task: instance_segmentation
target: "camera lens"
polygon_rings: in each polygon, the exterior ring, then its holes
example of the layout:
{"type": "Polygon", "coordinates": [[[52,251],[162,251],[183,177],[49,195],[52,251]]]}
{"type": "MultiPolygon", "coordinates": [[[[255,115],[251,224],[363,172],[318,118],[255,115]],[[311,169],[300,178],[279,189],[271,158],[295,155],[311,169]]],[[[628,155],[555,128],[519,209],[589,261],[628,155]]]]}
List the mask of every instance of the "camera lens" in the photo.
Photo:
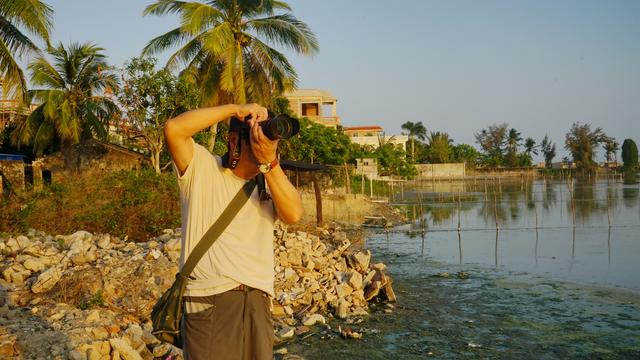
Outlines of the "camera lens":
{"type": "Polygon", "coordinates": [[[260,124],[265,134],[268,138],[272,140],[283,139],[288,139],[295,135],[299,132],[299,124],[298,120],[282,115],[280,115],[275,117],[261,123],[260,124]]]}

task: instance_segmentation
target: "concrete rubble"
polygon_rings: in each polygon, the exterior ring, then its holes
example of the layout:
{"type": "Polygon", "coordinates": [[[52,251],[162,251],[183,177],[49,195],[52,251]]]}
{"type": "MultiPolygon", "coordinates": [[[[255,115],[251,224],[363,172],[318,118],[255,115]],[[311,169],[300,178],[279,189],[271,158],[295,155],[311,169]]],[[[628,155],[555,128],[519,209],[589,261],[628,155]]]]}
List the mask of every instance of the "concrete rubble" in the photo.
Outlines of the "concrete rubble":
{"type": "MultiPolygon", "coordinates": [[[[93,360],[182,358],[181,350],[157,340],[151,333],[149,314],[156,300],[174,279],[180,254],[180,229],[167,229],[159,236],[146,242],[134,242],[105,234],[92,234],[83,230],[69,235],[49,235],[33,230],[24,235],[0,239],[0,359],[89,359],[93,360]]],[[[339,230],[320,230],[318,235],[301,232],[288,232],[286,227],[278,226],[274,235],[275,265],[275,297],[272,310],[277,338],[281,340],[310,332],[313,326],[328,326],[329,319],[368,315],[369,301],[396,301],[391,282],[383,263],[373,263],[369,251],[353,250],[346,233],[339,230]]]]}

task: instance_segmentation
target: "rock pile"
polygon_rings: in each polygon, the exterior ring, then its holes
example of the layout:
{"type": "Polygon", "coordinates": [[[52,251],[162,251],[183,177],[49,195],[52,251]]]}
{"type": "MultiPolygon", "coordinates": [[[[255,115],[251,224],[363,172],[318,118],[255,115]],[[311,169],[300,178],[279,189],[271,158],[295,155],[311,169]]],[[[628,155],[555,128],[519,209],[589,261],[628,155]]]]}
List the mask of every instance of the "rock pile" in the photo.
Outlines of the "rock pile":
{"type": "MultiPolygon", "coordinates": [[[[146,242],[132,242],[105,234],[92,234],[82,230],[70,235],[51,236],[31,229],[26,235],[0,239],[0,358],[105,359],[155,359],[171,355],[174,360],[182,357],[180,350],[158,341],[151,333],[149,314],[156,300],[171,284],[177,271],[177,263],[180,253],[180,230],[167,229],[161,236],[146,242]]],[[[325,230],[318,236],[300,232],[288,233],[286,228],[279,226],[275,234],[276,290],[273,311],[278,337],[292,336],[300,328],[326,322],[325,315],[329,312],[341,318],[367,314],[367,302],[378,296],[391,301],[395,300],[389,277],[384,272],[384,264],[372,264],[370,251],[349,251],[350,243],[343,232],[325,230]]]]}
{"type": "Polygon", "coordinates": [[[396,298],[391,285],[392,281],[385,273],[386,266],[382,263],[371,264],[371,251],[351,250],[351,243],[345,232],[338,230],[323,230],[319,236],[303,232],[287,233],[285,226],[276,229],[275,258],[275,266],[276,272],[273,314],[280,328],[277,333],[281,338],[292,336],[295,325],[309,326],[325,319],[320,314],[329,312],[342,319],[352,316],[368,315],[368,302],[379,296],[384,300],[394,302],[396,298]]]}

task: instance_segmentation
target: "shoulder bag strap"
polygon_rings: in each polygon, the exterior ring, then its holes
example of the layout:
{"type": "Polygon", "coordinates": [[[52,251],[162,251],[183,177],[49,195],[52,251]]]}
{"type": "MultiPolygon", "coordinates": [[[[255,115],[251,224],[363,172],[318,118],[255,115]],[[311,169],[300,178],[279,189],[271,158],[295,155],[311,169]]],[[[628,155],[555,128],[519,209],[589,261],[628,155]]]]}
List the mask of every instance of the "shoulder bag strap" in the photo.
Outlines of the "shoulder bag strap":
{"type": "Polygon", "coordinates": [[[199,243],[194,247],[180,272],[183,276],[188,277],[191,273],[199,261],[206,252],[213,244],[230,223],[249,198],[256,185],[255,179],[252,179],[245,184],[238,192],[223,212],[216,221],[203,236],[199,243]]]}

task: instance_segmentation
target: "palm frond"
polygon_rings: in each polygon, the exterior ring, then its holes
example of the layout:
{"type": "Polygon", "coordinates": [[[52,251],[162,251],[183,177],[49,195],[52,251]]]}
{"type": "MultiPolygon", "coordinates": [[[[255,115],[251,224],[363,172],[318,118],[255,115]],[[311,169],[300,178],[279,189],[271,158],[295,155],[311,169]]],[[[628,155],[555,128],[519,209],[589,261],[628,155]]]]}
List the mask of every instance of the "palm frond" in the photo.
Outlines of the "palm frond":
{"type": "Polygon", "coordinates": [[[172,13],[179,13],[184,5],[188,3],[184,1],[166,0],[161,0],[149,5],[145,8],[143,12],[143,16],[152,15],[162,15],[172,13]]]}
{"type": "Polygon", "coordinates": [[[57,70],[43,57],[38,57],[32,62],[27,66],[31,73],[31,81],[33,85],[40,86],[46,86],[52,88],[63,88],[65,85],[65,81],[57,70]]]}
{"type": "Polygon", "coordinates": [[[23,56],[26,52],[37,52],[38,50],[37,46],[15,26],[9,22],[6,18],[0,17],[0,42],[3,42],[11,52],[19,57],[23,56]]]}
{"type": "Polygon", "coordinates": [[[190,34],[183,32],[181,28],[177,28],[168,32],[153,39],[144,47],[142,52],[142,56],[146,56],[160,52],[172,47],[177,46],[187,41],[191,38],[190,34]]]}
{"type": "Polygon", "coordinates": [[[0,42],[0,76],[4,77],[3,86],[3,93],[9,98],[13,98],[23,100],[25,100],[25,96],[27,87],[27,82],[21,68],[12,56],[10,51],[1,40],[0,42]]]}
{"type": "Polygon", "coordinates": [[[49,33],[53,25],[53,10],[49,5],[37,0],[4,0],[0,12],[0,18],[4,18],[8,21],[24,28],[41,38],[48,44],[49,42],[49,33]]]}
{"type": "Polygon", "coordinates": [[[202,42],[199,38],[195,38],[187,43],[186,45],[179,49],[174,53],[168,59],[165,67],[170,70],[174,70],[180,63],[185,64],[190,62],[194,59],[195,55],[201,52],[202,46],[202,42]]]}
{"type": "Polygon", "coordinates": [[[181,19],[181,30],[190,34],[196,35],[221,22],[223,15],[219,10],[209,5],[196,2],[183,4],[180,15],[181,19]]]}
{"type": "Polygon", "coordinates": [[[318,42],[315,36],[311,30],[307,25],[290,14],[282,14],[260,19],[252,19],[247,22],[247,26],[258,34],[265,37],[270,43],[283,45],[304,55],[310,55],[316,53],[319,48],[318,42]]]}

